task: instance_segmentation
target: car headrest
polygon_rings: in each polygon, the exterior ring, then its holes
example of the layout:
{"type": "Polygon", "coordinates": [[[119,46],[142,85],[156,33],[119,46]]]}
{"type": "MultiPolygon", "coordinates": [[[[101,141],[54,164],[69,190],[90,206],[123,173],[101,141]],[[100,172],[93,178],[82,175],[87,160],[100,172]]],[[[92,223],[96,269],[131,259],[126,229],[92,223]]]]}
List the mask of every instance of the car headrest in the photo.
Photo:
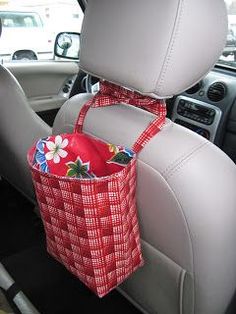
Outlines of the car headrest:
{"type": "Polygon", "coordinates": [[[189,88],[202,78],[215,64],[222,52],[226,42],[228,23],[224,0],[150,0],[146,1],[136,0],[89,0],[86,10],[82,29],[81,40],[80,65],[81,69],[93,75],[144,94],[159,98],[171,97],[189,88]]]}

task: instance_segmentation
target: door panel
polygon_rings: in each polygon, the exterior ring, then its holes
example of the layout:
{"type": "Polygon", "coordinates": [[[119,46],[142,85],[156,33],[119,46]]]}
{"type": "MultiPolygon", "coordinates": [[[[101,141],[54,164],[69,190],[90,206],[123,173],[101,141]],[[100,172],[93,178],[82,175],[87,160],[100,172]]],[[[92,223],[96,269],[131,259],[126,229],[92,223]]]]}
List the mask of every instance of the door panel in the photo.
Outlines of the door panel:
{"type": "Polygon", "coordinates": [[[21,85],[26,95],[33,110],[40,112],[60,108],[63,103],[67,100],[79,69],[78,63],[76,62],[47,61],[43,62],[34,62],[21,62],[4,64],[12,73],[17,79],[21,85]]]}
{"type": "Polygon", "coordinates": [[[43,96],[31,97],[29,100],[30,105],[32,109],[36,112],[46,111],[54,109],[59,109],[63,104],[68,97],[64,97],[63,95],[54,95],[50,96],[43,96]]]}

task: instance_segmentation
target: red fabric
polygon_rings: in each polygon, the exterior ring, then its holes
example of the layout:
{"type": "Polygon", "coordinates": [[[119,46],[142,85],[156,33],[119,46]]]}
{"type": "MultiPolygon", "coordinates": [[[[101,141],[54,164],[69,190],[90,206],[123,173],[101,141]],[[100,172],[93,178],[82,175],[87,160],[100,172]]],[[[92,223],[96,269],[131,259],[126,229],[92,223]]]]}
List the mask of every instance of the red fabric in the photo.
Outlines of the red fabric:
{"type": "MultiPolygon", "coordinates": [[[[100,297],[105,295],[122,282],[139,267],[143,265],[136,205],[136,156],[130,149],[111,145],[107,153],[107,144],[82,134],[83,121],[89,108],[110,105],[116,103],[125,103],[137,106],[144,106],[149,110],[156,114],[155,118],[141,135],[133,146],[134,152],[139,152],[144,146],[161,128],[165,120],[166,111],[164,102],[155,100],[124,89],[107,82],[102,82],[100,92],[82,108],[75,127],[75,133],[71,135],[62,135],[40,140],[29,150],[28,159],[30,166],[36,194],[46,233],[47,246],[48,252],[60,262],[100,297]],[[85,175],[89,176],[96,172],[100,177],[84,179],[64,176],[69,160],[77,158],[79,153],[81,159],[91,159],[94,163],[85,175]],[[122,167],[117,171],[111,171],[109,175],[105,176],[109,171],[110,161],[106,162],[112,152],[112,166],[122,167]],[[60,164],[60,158],[64,160],[64,165],[53,170],[51,163],[54,158],[54,164],[60,164]],[[62,151],[70,142],[71,148],[67,154],[62,151]],[[95,160],[94,153],[97,149],[99,153],[95,160]],[[127,162],[125,166],[118,163],[127,162]],[[50,169],[58,174],[50,173],[50,169]],[[57,147],[52,143],[57,142],[57,147]]],[[[70,175],[75,172],[72,166],[70,175]]]]}
{"type": "MultiPolygon", "coordinates": [[[[93,177],[99,177],[106,176],[119,171],[122,170],[125,165],[120,165],[112,161],[115,154],[111,149],[111,145],[82,133],[76,133],[72,134],[62,134],[58,136],[51,136],[45,139],[44,138],[43,152],[45,155],[47,165],[49,173],[61,176],[70,176],[69,172],[71,163],[75,163],[80,157],[81,166],[86,166],[87,174],[93,177]]],[[[120,152],[124,151],[123,147],[114,145],[115,149],[120,152]]]]}
{"type": "MultiPolygon", "coordinates": [[[[64,148],[68,155],[63,159],[61,159],[59,163],[54,163],[53,160],[48,160],[48,164],[50,172],[62,176],[66,176],[68,169],[67,164],[71,161],[75,161],[78,155],[79,155],[81,159],[84,163],[89,161],[90,165],[90,170],[91,174],[93,173],[97,176],[105,176],[109,174],[105,160],[102,159],[99,153],[99,149],[103,149],[109,152],[106,144],[100,141],[98,146],[95,140],[90,137],[86,136],[83,134],[64,134],[60,136],[64,139],[68,139],[68,146],[64,148]]],[[[47,141],[54,141],[56,137],[49,137],[47,141]]],[[[45,144],[45,154],[50,151],[45,144]]]]}
{"type": "Polygon", "coordinates": [[[132,149],[137,154],[147,143],[150,139],[160,131],[165,122],[166,114],[166,105],[164,100],[154,99],[150,97],[142,95],[136,92],[131,91],[106,81],[100,81],[100,91],[90,100],[84,105],[78,117],[74,131],[81,132],[82,128],[86,114],[89,108],[94,108],[108,106],[116,104],[117,105],[122,103],[131,105],[145,109],[150,112],[156,115],[156,117],[150,124],[144,132],[142,133],[133,146],[132,149]]]}
{"type": "Polygon", "coordinates": [[[139,267],[143,265],[143,260],[141,251],[140,238],[135,196],[136,186],[136,158],[132,159],[130,163],[120,171],[110,176],[92,179],[77,179],[66,177],[62,177],[41,171],[32,165],[35,147],[31,148],[28,155],[35,190],[46,235],[47,249],[50,254],[76,276],[95,293],[101,298],[121,283],[139,267]]]}

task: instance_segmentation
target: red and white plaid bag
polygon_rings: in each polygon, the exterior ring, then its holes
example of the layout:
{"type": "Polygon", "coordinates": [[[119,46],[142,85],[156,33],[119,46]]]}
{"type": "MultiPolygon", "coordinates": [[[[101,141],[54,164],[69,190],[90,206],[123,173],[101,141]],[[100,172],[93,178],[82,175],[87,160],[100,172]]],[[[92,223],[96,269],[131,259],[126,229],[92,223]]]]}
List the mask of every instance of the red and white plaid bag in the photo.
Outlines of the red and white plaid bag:
{"type": "MultiPolygon", "coordinates": [[[[52,137],[42,146],[42,141],[33,146],[29,151],[28,158],[36,194],[46,234],[48,252],[101,298],[121,283],[139,267],[143,264],[140,242],[140,238],[135,196],[136,188],[136,155],[154,135],[158,133],[165,121],[166,111],[164,102],[140,95],[107,82],[102,82],[99,93],[82,107],[73,134],[68,134],[52,137]],[[119,153],[131,152],[123,147],[100,142],[82,133],[83,124],[87,111],[92,108],[111,105],[117,103],[124,103],[146,108],[146,109],[158,115],[141,135],[132,147],[132,153],[126,165],[119,165],[119,159],[112,158],[108,161],[114,160],[114,169],[110,168],[107,176],[97,176],[89,174],[85,177],[75,176],[74,168],[67,171],[68,175],[73,174],[73,177],[60,174],[56,174],[56,170],[61,171],[65,165],[60,165],[60,160],[68,158],[70,153],[64,151],[66,145],[76,142],[81,134],[87,139],[91,140],[103,150],[103,146],[107,145],[111,148],[118,147],[119,153]],[[54,144],[53,140],[61,145],[59,155],[52,154],[50,149],[54,144]],[[41,161],[38,165],[36,161],[37,157],[41,161]],[[49,173],[49,167],[55,172],[49,173]]],[[[68,168],[71,163],[66,163],[68,168]]],[[[110,149],[110,153],[116,153],[110,149]]]]}

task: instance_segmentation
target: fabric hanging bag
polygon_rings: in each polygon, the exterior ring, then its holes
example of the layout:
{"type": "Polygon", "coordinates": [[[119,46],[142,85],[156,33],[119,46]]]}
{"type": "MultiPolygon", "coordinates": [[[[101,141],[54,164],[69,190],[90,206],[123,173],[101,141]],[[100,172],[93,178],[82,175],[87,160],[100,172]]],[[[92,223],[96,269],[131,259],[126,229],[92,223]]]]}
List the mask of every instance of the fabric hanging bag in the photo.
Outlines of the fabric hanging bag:
{"type": "Polygon", "coordinates": [[[46,234],[47,251],[101,298],[121,283],[139,267],[143,265],[136,205],[136,169],[137,155],[151,138],[159,132],[165,121],[166,111],[165,102],[146,97],[104,81],[101,82],[100,91],[82,107],[74,129],[74,133],[57,135],[39,140],[28,152],[28,158],[37,199],[46,234]],[[140,136],[131,149],[122,146],[106,143],[83,133],[82,130],[87,111],[91,108],[112,105],[116,103],[123,103],[145,108],[158,115],[140,136]]]}

